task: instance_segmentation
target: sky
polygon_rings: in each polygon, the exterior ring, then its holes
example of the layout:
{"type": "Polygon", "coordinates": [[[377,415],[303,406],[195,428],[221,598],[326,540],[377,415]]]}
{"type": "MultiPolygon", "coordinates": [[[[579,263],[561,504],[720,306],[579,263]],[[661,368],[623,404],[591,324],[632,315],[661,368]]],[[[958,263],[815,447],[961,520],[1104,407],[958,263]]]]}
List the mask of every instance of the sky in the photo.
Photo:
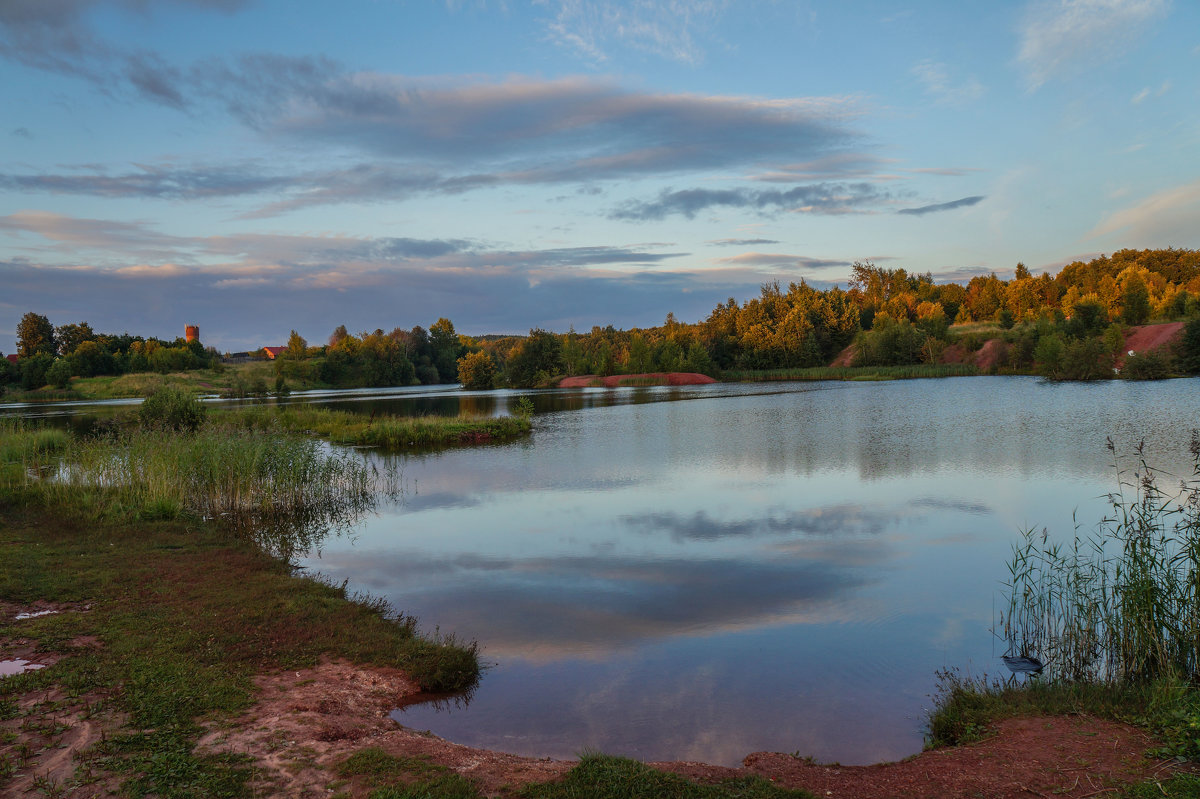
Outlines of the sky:
{"type": "Polygon", "coordinates": [[[1121,248],[1200,247],[1200,4],[1189,0],[1031,0],[1027,2],[746,0],[154,0],[0,0],[0,352],[13,352],[20,316],[34,310],[58,325],[86,320],[98,331],[174,338],[196,323],[204,342],[226,352],[285,343],[291,329],[319,344],[341,323],[352,332],[429,325],[444,316],[469,335],[660,325],[668,313],[693,323],[729,297],[745,302],[766,282],[844,285],[855,260],[961,281],[994,271],[1004,278],[1022,261],[1036,274],[1121,248]]]}

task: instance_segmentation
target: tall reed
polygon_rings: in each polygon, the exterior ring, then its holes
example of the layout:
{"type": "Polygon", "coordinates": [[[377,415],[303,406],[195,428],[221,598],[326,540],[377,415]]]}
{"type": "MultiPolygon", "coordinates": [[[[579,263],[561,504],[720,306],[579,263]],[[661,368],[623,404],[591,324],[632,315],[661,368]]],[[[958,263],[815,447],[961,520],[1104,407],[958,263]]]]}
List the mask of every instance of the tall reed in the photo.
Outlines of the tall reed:
{"type": "Polygon", "coordinates": [[[322,442],[309,438],[259,430],[230,430],[205,427],[194,433],[157,429],[122,430],[112,435],[83,438],[52,436],[53,457],[36,446],[37,436],[49,433],[11,424],[0,438],[0,452],[23,451],[20,471],[7,471],[2,476],[8,490],[18,489],[26,499],[99,517],[171,518],[182,515],[222,521],[250,532],[273,551],[284,556],[313,544],[332,527],[345,526],[373,508],[379,496],[400,494],[400,477],[392,467],[378,467],[356,451],[337,452],[322,442]]]}
{"type": "Polygon", "coordinates": [[[1162,678],[1188,680],[1200,679],[1200,432],[1191,432],[1192,474],[1172,489],[1163,488],[1164,477],[1146,462],[1141,444],[1136,449],[1137,466],[1132,474],[1121,469],[1114,444],[1108,441],[1117,475],[1117,490],[1108,497],[1111,511],[1091,535],[1081,536],[1078,527],[1070,543],[1055,543],[1047,531],[1026,530],[1022,542],[1015,546],[1009,569],[1007,606],[999,621],[1011,654],[1040,658],[1050,679],[1101,682],[1144,682],[1162,678]]]}

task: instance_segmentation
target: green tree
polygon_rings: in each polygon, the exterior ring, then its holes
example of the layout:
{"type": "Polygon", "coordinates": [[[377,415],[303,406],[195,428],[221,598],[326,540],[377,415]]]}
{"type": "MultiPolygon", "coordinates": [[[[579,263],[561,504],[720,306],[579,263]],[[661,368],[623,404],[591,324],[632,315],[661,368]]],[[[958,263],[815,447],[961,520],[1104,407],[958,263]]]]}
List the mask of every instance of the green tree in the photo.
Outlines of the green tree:
{"type": "Polygon", "coordinates": [[[531,329],[528,337],[516,345],[507,365],[507,379],[510,385],[521,388],[533,387],[556,375],[562,374],[564,367],[561,341],[555,334],[539,329],[531,329]]]}
{"type": "Polygon", "coordinates": [[[46,382],[58,389],[65,389],[69,384],[73,369],[69,357],[59,357],[51,364],[46,373],[46,382]]]}
{"type": "Polygon", "coordinates": [[[77,324],[68,324],[57,327],[55,335],[59,353],[63,355],[72,355],[82,343],[92,341],[97,337],[88,323],[84,321],[77,324]]]}
{"type": "Polygon", "coordinates": [[[1195,375],[1200,374],[1200,315],[1189,320],[1185,325],[1177,347],[1176,360],[1176,365],[1183,373],[1195,375]]]}
{"type": "Polygon", "coordinates": [[[1145,323],[1150,314],[1150,308],[1149,291],[1140,274],[1132,273],[1126,277],[1121,297],[1122,319],[1127,325],[1140,325],[1145,323]]]}
{"type": "Polygon", "coordinates": [[[440,318],[429,328],[429,342],[432,353],[432,364],[437,370],[440,381],[444,383],[451,383],[457,381],[457,362],[462,348],[452,322],[445,318],[440,318]]]}
{"type": "Polygon", "coordinates": [[[294,328],[290,333],[285,352],[283,353],[284,357],[298,360],[307,356],[307,342],[294,328]]]}
{"type": "Polygon", "coordinates": [[[496,368],[494,362],[487,352],[477,351],[465,355],[457,361],[457,372],[459,380],[465,390],[490,390],[495,386],[496,368]]]}
{"type": "Polygon", "coordinates": [[[38,354],[55,355],[57,351],[54,329],[47,317],[33,312],[26,312],[17,326],[17,339],[18,355],[22,358],[31,358],[38,354]]]}

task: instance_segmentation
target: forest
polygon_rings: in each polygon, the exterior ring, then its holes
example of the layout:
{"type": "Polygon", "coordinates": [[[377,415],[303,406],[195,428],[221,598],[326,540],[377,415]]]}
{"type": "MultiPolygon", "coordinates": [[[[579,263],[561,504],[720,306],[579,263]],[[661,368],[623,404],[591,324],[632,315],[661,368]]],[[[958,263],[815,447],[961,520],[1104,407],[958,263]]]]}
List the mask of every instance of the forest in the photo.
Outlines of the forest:
{"type": "MultiPolygon", "coordinates": [[[[762,285],[759,295],[741,303],[731,297],[697,323],[680,322],[669,312],[661,326],[625,330],[595,326],[589,332],[530,330],[528,335],[490,335],[476,338],[458,334],[450,320],[442,317],[430,326],[351,333],[341,324],[324,343],[312,345],[294,330],[274,362],[277,391],[291,386],[360,387],[461,382],[468,389],[547,386],[563,376],[691,372],[742,379],[828,365],[890,367],[920,364],[966,363],[987,344],[994,352],[983,372],[1042,375],[1051,379],[1086,380],[1117,376],[1138,380],[1200,373],[1200,250],[1168,249],[1120,251],[1035,276],[1019,262],[1010,281],[991,273],[965,283],[936,283],[932,275],[856,262],[846,288],[817,289],[806,282],[762,285]],[[1176,346],[1122,359],[1126,332],[1139,325],[1176,321],[1185,323],[1176,346]]],[[[47,318],[30,311],[17,328],[17,363],[0,359],[0,385],[29,390],[48,385],[65,389],[73,377],[152,371],[163,373],[223,367],[222,354],[197,342],[95,333],[86,321],[54,327],[47,318]]]]}

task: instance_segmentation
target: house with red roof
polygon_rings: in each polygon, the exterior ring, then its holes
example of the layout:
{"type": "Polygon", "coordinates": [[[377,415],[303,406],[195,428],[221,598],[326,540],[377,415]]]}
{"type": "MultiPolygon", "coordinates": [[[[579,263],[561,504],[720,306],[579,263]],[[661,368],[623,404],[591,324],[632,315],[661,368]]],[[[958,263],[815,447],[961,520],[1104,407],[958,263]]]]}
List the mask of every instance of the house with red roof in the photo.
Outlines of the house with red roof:
{"type": "Polygon", "coordinates": [[[288,349],[284,346],[278,346],[276,347],[263,347],[262,350],[265,353],[266,359],[273,360],[288,349]]]}

